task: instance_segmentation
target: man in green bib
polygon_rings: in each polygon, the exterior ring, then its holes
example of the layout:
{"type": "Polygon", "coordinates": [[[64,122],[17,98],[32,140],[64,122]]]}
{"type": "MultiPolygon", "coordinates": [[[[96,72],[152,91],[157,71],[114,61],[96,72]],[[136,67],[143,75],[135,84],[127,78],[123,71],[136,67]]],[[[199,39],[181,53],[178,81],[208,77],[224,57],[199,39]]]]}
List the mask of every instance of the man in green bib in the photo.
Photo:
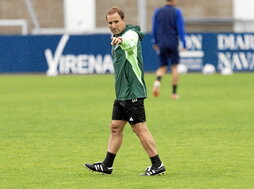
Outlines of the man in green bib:
{"type": "Polygon", "coordinates": [[[106,156],[103,162],[99,162],[92,164],[85,164],[84,166],[90,170],[106,174],[111,174],[113,170],[113,164],[117,153],[121,146],[123,137],[123,131],[127,121],[131,125],[132,129],[139,139],[144,149],[147,153],[153,165],[145,169],[145,172],[140,175],[146,176],[150,176],[164,174],[166,170],[158,155],[156,147],[156,143],[153,137],[147,127],[144,104],[144,100],[147,96],[146,86],[144,80],[143,61],[142,57],[141,44],[144,35],[140,31],[140,27],[126,24],[124,13],[122,10],[117,7],[112,7],[107,13],[106,18],[109,28],[113,35],[111,44],[112,46],[112,51],[113,63],[115,71],[115,85],[116,99],[113,106],[112,119],[110,127],[111,131],[108,144],[108,148],[106,156]]]}

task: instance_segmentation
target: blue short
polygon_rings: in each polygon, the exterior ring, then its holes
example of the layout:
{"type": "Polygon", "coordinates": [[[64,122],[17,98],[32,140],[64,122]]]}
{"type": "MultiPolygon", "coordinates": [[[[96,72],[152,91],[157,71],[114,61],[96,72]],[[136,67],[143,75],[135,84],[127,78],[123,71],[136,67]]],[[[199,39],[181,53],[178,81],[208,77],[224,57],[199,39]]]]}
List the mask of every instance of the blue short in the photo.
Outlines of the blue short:
{"type": "Polygon", "coordinates": [[[172,65],[176,65],[179,64],[180,58],[178,48],[160,48],[159,58],[160,60],[160,67],[163,66],[168,66],[170,61],[171,66],[172,65]]]}

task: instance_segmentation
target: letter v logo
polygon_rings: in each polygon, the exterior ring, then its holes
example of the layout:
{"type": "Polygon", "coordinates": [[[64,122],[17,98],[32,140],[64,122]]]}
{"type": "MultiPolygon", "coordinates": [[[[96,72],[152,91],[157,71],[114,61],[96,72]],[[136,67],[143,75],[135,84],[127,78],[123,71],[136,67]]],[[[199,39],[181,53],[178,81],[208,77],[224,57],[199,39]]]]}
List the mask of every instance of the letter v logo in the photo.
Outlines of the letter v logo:
{"type": "Polygon", "coordinates": [[[46,49],[45,51],[45,55],[47,62],[49,68],[48,69],[46,73],[49,76],[57,76],[58,74],[57,68],[59,64],[60,59],[63,51],[69,39],[69,35],[68,34],[64,34],[60,40],[60,41],[56,49],[55,55],[53,57],[52,51],[50,49],[46,49]]]}

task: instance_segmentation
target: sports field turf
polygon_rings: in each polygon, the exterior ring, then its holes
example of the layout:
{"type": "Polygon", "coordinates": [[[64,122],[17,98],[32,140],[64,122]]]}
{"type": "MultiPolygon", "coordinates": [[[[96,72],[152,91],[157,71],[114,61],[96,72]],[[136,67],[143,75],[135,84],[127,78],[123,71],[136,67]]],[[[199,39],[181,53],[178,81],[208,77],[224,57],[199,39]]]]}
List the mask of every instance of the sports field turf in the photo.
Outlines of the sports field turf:
{"type": "Polygon", "coordinates": [[[123,144],[116,158],[113,175],[102,175],[89,172],[83,168],[83,163],[90,163],[103,160],[106,152],[112,106],[114,98],[113,75],[63,76],[52,78],[41,75],[0,75],[0,188],[11,188],[30,189],[43,188],[49,189],[64,188],[73,188],[98,189],[102,188],[115,189],[146,189],[150,188],[177,189],[254,189],[254,73],[241,73],[230,76],[192,74],[182,75],[179,90],[182,99],[174,100],[169,98],[171,89],[167,86],[170,80],[169,76],[163,78],[161,97],[157,98],[151,97],[151,87],[154,78],[154,74],[146,74],[145,78],[147,83],[149,98],[145,101],[148,125],[156,140],[160,156],[167,169],[166,175],[156,177],[144,177],[138,176],[150,163],[137,138],[131,130],[129,125],[126,125],[123,144]]]}

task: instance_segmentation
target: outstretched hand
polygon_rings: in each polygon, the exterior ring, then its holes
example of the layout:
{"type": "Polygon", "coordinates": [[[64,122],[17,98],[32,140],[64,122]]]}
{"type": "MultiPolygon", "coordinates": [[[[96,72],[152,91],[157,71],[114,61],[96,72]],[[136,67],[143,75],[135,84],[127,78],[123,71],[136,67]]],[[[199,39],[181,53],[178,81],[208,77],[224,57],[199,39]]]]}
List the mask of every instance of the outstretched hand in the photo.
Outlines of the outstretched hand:
{"type": "Polygon", "coordinates": [[[123,40],[122,39],[121,37],[113,37],[111,38],[112,42],[111,40],[111,45],[116,45],[121,44],[123,40]]]}
{"type": "Polygon", "coordinates": [[[189,49],[181,47],[180,50],[181,51],[187,51],[189,49]]]}
{"type": "Polygon", "coordinates": [[[157,44],[153,44],[153,48],[156,53],[159,54],[160,54],[160,50],[158,45],[157,44]]]}

